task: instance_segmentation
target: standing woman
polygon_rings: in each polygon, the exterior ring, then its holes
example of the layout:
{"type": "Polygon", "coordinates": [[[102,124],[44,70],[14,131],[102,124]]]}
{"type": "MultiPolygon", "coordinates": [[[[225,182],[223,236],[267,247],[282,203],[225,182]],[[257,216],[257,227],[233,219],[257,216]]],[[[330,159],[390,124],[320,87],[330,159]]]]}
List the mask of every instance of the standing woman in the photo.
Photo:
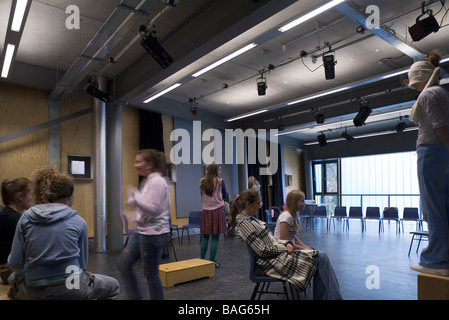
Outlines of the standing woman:
{"type": "Polygon", "coordinates": [[[221,177],[220,179],[221,167],[217,164],[213,163],[207,167],[206,175],[201,179],[200,184],[201,197],[203,202],[203,209],[200,226],[200,231],[202,236],[201,241],[201,258],[205,259],[206,253],[211,235],[212,239],[210,249],[210,261],[214,261],[217,268],[219,265],[215,260],[218,249],[219,235],[222,233],[226,233],[226,218],[223,207],[224,203],[222,192],[223,187],[221,177]]]}
{"type": "Polygon", "coordinates": [[[3,202],[6,207],[1,210],[0,215],[0,277],[3,283],[7,284],[7,279],[11,273],[7,260],[10,253],[17,223],[19,220],[22,214],[34,204],[34,190],[32,181],[26,178],[18,178],[20,179],[8,180],[3,181],[1,187],[1,191],[3,202]]]}
{"type": "Polygon", "coordinates": [[[159,273],[159,268],[162,251],[170,237],[170,229],[169,225],[170,215],[170,199],[168,186],[164,175],[166,171],[165,156],[162,152],[152,149],[138,151],[135,160],[134,167],[138,175],[146,178],[142,182],[139,190],[132,188],[128,188],[128,203],[135,206],[135,216],[137,227],[137,232],[131,236],[129,242],[119,258],[118,265],[129,299],[142,299],[141,293],[133,265],[140,257],[143,264],[143,271],[148,287],[150,300],[164,300],[164,291],[159,273]]]}
{"type": "Polygon", "coordinates": [[[411,265],[412,270],[443,275],[449,275],[449,95],[448,91],[439,85],[438,81],[441,71],[439,64],[441,57],[440,53],[434,49],[429,55],[428,60],[415,62],[409,70],[409,86],[421,92],[415,104],[412,109],[410,119],[419,124],[417,144],[417,156],[418,178],[420,193],[422,212],[428,226],[429,236],[428,247],[421,252],[419,264],[411,265]]]}
{"type": "Polygon", "coordinates": [[[254,176],[250,176],[248,179],[248,188],[257,191],[260,197],[260,204],[261,208],[259,210],[258,214],[259,220],[265,221],[267,219],[263,218],[266,216],[263,213],[262,204],[263,206],[261,190],[261,186],[259,182],[254,176]]]}

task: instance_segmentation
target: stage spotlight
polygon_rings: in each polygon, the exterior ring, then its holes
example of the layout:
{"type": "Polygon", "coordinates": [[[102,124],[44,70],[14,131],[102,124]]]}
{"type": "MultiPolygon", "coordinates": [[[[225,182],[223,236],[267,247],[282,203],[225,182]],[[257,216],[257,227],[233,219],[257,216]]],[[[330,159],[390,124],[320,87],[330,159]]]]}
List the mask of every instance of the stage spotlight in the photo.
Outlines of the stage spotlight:
{"type": "Polygon", "coordinates": [[[152,32],[148,32],[141,40],[140,43],[154,59],[158,62],[161,67],[165,69],[173,63],[173,59],[170,56],[162,47],[152,32]]]}
{"type": "Polygon", "coordinates": [[[346,130],[345,132],[343,132],[341,136],[350,142],[353,142],[355,139],[352,135],[348,134],[346,130]]]}
{"type": "Polygon", "coordinates": [[[360,110],[354,119],[353,122],[356,127],[360,127],[360,126],[364,125],[364,124],[366,120],[369,116],[372,110],[365,102],[361,102],[363,103],[360,103],[360,110]]]}
{"type": "Polygon", "coordinates": [[[315,117],[317,124],[321,124],[324,123],[324,114],[320,112],[318,112],[315,116],[315,117]]]}
{"type": "Polygon", "coordinates": [[[334,52],[332,51],[330,51],[323,54],[323,63],[325,71],[325,76],[326,80],[334,79],[335,77],[335,67],[334,52]]]}
{"type": "Polygon", "coordinates": [[[321,134],[317,136],[319,144],[320,147],[328,145],[327,144],[326,138],[324,133],[322,134],[321,134]]]}
{"type": "Polygon", "coordinates": [[[415,42],[419,41],[427,36],[433,32],[437,32],[439,30],[440,26],[434,16],[430,13],[430,16],[424,19],[420,20],[418,19],[421,17],[417,17],[416,24],[410,27],[409,28],[409,32],[412,38],[415,42]]]}
{"type": "Polygon", "coordinates": [[[399,133],[404,131],[407,127],[407,126],[404,120],[401,119],[399,123],[398,123],[396,127],[396,131],[399,133]]]}
{"type": "Polygon", "coordinates": [[[85,87],[85,91],[91,95],[92,96],[106,103],[108,103],[110,100],[111,99],[109,95],[106,93],[98,89],[98,84],[95,80],[91,80],[87,86],[85,87]]]}
{"type": "Polygon", "coordinates": [[[266,93],[267,85],[266,78],[262,76],[263,77],[258,78],[257,81],[257,87],[258,95],[261,96],[265,95],[266,93]]]}

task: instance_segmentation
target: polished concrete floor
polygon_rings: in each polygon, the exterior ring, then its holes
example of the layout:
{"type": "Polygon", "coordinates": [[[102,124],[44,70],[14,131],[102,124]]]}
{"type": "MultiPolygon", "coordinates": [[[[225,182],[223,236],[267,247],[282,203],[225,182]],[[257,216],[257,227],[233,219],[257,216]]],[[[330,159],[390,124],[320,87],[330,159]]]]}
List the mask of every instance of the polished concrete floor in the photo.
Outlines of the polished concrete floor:
{"type": "MultiPolygon", "coordinates": [[[[397,233],[395,222],[386,222],[384,231],[379,234],[377,221],[367,221],[367,230],[362,233],[360,221],[350,220],[350,231],[344,231],[339,220],[328,231],[325,219],[315,219],[313,230],[310,226],[300,231],[300,237],[304,243],[328,254],[338,279],[342,295],[345,300],[417,300],[417,273],[410,269],[410,265],[419,261],[419,254],[416,250],[417,241],[413,246],[410,256],[408,254],[411,238],[409,232],[415,230],[415,224],[405,223],[403,232],[397,233]]],[[[216,260],[221,264],[217,270],[215,277],[196,280],[165,289],[165,299],[170,300],[246,300],[250,299],[254,285],[249,279],[249,259],[246,247],[238,237],[225,237],[221,236],[216,260]]],[[[121,281],[116,265],[116,261],[120,251],[108,251],[104,253],[90,252],[88,271],[110,275],[121,281]]],[[[197,229],[195,234],[190,233],[190,243],[185,232],[182,245],[175,238],[174,245],[178,261],[199,257],[199,235],[197,229]]],[[[146,286],[142,276],[140,261],[134,266],[139,275],[144,297],[148,298],[146,286]]],[[[283,295],[267,294],[261,299],[285,299],[283,295]]],[[[162,260],[162,263],[175,262],[173,252],[170,248],[170,257],[162,260]]],[[[128,299],[125,291],[120,294],[121,299],[128,299]]],[[[427,245],[424,241],[419,250],[427,245]]],[[[307,294],[305,299],[310,299],[311,294],[307,294]]]]}

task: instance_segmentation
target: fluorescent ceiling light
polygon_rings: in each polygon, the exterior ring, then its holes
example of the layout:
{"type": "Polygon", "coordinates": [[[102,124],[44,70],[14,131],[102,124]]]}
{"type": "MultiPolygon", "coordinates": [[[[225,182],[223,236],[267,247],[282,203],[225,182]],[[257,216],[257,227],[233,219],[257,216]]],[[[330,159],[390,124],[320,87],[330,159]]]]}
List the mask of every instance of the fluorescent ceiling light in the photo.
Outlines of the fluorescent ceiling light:
{"type": "Polygon", "coordinates": [[[285,25],[279,29],[279,31],[284,32],[306,21],[311,19],[316,16],[324,12],[341,3],[345,1],[346,0],[334,0],[324,5],[297,19],[285,25]]]}
{"type": "Polygon", "coordinates": [[[11,30],[16,32],[20,32],[21,26],[24,18],[25,12],[28,2],[28,0],[17,0],[15,10],[11,27],[11,30]]]}
{"type": "Polygon", "coordinates": [[[266,112],[269,110],[267,109],[264,109],[260,110],[246,114],[234,117],[229,118],[224,121],[229,122],[230,122],[255,115],[266,112]]]}
{"type": "Polygon", "coordinates": [[[191,76],[193,77],[197,77],[230,60],[257,46],[257,44],[253,43],[252,43],[248,45],[231,54],[212,64],[196,73],[191,76]]]}
{"type": "Polygon", "coordinates": [[[344,87],[337,89],[329,91],[315,95],[304,98],[291,102],[287,103],[287,105],[291,105],[307,101],[321,97],[325,96],[342,91],[352,88],[348,86],[346,87],[344,87]]]}
{"type": "Polygon", "coordinates": [[[144,101],[143,103],[148,103],[153,100],[154,100],[163,95],[171,91],[180,86],[181,86],[181,83],[176,83],[176,84],[152,96],[144,101]]]}
{"type": "Polygon", "coordinates": [[[6,50],[4,62],[1,75],[2,78],[7,78],[11,65],[14,54],[15,49],[15,45],[11,44],[8,44],[6,50]]]}

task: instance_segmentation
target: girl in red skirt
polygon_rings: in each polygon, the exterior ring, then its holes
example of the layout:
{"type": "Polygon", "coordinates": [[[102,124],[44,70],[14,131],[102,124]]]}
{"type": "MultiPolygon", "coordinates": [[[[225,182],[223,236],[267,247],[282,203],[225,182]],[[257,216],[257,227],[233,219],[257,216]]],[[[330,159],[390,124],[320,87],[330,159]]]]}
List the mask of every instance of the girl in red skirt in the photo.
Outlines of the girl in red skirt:
{"type": "Polygon", "coordinates": [[[203,212],[201,218],[200,231],[202,236],[201,241],[201,258],[204,259],[206,254],[210,237],[212,236],[210,251],[210,260],[215,262],[216,267],[220,266],[215,260],[218,248],[219,234],[227,232],[226,223],[226,217],[223,208],[224,202],[223,198],[226,197],[226,191],[223,180],[219,177],[221,173],[221,167],[214,163],[208,166],[205,177],[202,178],[200,182],[200,188],[203,205],[203,212]],[[223,197],[223,191],[225,195],[223,197]]]}

